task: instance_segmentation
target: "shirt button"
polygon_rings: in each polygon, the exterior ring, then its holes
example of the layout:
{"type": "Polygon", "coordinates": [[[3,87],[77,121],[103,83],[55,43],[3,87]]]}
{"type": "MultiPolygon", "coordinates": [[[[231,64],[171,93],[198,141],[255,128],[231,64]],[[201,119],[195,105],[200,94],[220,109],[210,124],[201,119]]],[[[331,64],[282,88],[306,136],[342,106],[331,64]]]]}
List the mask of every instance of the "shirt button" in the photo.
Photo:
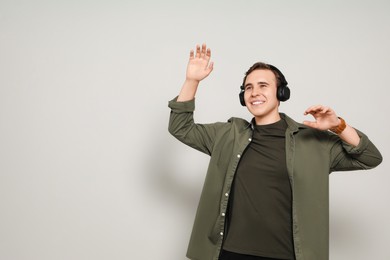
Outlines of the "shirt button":
{"type": "Polygon", "coordinates": [[[220,214],[224,217],[225,215],[225,213],[220,214]]]}
{"type": "Polygon", "coordinates": [[[225,193],[225,196],[228,197],[230,195],[227,193],[225,193]]]}
{"type": "Polygon", "coordinates": [[[237,156],[239,159],[241,155],[239,154],[237,156]]]}
{"type": "Polygon", "coordinates": [[[223,232],[220,232],[220,235],[223,236],[223,232]]]}
{"type": "Polygon", "coordinates": [[[249,138],[248,141],[251,142],[252,140],[252,138],[249,138]]]}

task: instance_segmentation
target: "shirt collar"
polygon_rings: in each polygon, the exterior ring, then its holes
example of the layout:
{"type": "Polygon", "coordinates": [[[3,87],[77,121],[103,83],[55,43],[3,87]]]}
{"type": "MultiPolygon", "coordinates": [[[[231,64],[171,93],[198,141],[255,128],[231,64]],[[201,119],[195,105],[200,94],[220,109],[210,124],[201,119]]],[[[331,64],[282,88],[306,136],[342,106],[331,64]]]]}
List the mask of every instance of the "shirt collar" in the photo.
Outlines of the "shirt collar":
{"type": "MultiPolygon", "coordinates": [[[[287,124],[288,129],[293,132],[297,132],[301,129],[305,129],[309,128],[308,126],[298,123],[285,114],[283,113],[279,113],[282,120],[286,120],[285,121],[287,124]]],[[[253,131],[256,125],[256,124],[254,116],[251,121],[246,125],[246,128],[251,128],[253,131]]]]}

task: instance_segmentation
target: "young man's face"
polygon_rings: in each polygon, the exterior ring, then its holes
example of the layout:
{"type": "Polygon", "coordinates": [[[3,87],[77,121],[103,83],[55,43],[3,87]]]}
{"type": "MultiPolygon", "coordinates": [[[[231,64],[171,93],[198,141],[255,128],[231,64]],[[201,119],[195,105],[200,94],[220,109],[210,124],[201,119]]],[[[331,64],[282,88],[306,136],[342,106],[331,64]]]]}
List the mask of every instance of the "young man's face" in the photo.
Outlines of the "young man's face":
{"type": "Polygon", "coordinates": [[[244,93],[244,97],[247,107],[250,112],[255,118],[257,124],[270,124],[279,121],[280,117],[278,109],[279,105],[279,101],[277,98],[277,85],[276,78],[274,74],[271,70],[265,70],[261,69],[252,71],[247,77],[244,86],[245,91],[244,93]]]}

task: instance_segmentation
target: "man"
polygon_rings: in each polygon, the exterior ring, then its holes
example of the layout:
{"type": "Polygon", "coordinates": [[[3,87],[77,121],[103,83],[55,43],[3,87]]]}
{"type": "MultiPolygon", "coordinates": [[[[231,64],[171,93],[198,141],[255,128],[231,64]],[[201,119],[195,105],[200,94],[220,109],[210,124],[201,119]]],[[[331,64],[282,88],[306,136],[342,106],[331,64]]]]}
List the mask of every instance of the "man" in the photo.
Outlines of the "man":
{"type": "Polygon", "coordinates": [[[230,118],[227,123],[197,124],[193,121],[194,99],[200,81],[206,78],[213,71],[213,64],[210,60],[211,50],[204,44],[196,47],[196,52],[191,50],[186,75],[186,79],[178,97],[169,102],[171,113],[169,125],[169,132],[184,143],[211,156],[209,166],[199,204],[187,253],[187,258],[199,260],[257,260],[266,259],[327,260],[329,256],[329,208],[328,179],[330,172],[374,168],[382,162],[381,154],[364,134],[350,126],[330,108],[320,105],[309,107],[303,114],[314,116],[314,121],[306,121],[301,125],[279,111],[280,101],[286,101],[289,97],[290,92],[283,74],[274,66],[263,63],[256,63],[246,73],[241,88],[240,101],[253,116],[251,123],[239,118],[230,118]]]}

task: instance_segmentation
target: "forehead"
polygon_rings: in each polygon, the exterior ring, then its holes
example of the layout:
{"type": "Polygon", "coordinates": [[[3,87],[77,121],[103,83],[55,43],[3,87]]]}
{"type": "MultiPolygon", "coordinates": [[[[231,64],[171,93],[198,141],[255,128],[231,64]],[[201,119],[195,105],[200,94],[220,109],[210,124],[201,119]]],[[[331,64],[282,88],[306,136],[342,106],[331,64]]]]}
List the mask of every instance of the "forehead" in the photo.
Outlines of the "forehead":
{"type": "Polygon", "coordinates": [[[276,79],[275,75],[271,70],[259,69],[260,70],[255,70],[250,73],[247,77],[245,83],[246,84],[250,84],[248,83],[255,84],[259,82],[266,82],[270,84],[275,83],[276,85],[276,79]]]}

